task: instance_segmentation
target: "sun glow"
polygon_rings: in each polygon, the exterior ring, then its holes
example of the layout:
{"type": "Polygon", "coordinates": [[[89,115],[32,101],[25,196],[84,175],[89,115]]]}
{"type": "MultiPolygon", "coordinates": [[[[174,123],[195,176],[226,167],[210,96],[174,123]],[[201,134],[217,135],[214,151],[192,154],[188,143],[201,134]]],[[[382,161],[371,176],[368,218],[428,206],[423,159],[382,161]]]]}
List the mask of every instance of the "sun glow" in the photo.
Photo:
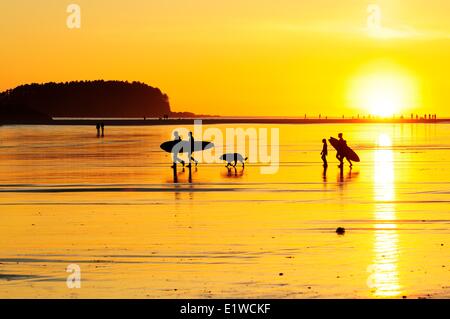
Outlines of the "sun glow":
{"type": "Polygon", "coordinates": [[[385,117],[389,117],[395,115],[402,115],[402,112],[407,112],[417,107],[418,100],[417,86],[413,77],[399,70],[392,68],[387,70],[382,68],[374,68],[367,70],[355,79],[351,86],[350,97],[352,107],[364,111],[370,115],[385,117]]]}

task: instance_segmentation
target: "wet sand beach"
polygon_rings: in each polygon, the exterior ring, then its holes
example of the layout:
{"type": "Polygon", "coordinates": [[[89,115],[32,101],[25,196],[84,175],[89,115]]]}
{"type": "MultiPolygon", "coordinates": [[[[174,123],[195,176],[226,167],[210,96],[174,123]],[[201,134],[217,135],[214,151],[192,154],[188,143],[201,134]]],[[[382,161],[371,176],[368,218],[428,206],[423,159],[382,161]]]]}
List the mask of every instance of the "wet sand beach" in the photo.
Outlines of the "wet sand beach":
{"type": "Polygon", "coordinates": [[[176,184],[172,175],[170,155],[159,150],[159,143],[171,139],[171,132],[178,126],[106,126],[104,138],[97,138],[95,128],[83,126],[0,126],[0,298],[395,298],[438,298],[450,296],[450,190],[450,125],[429,123],[395,124],[351,124],[319,125],[263,124],[223,124],[214,126],[224,130],[228,127],[279,128],[280,163],[277,174],[261,175],[261,164],[252,163],[229,176],[223,163],[200,164],[189,183],[188,172],[179,170],[176,184]],[[346,164],[342,174],[338,168],[335,153],[329,145],[329,166],[325,175],[320,159],[321,141],[341,132],[362,159],[350,170],[346,164]],[[68,289],[66,267],[76,263],[81,269],[81,289],[68,289]],[[335,234],[336,227],[345,227],[346,233],[342,236],[335,234]]]}

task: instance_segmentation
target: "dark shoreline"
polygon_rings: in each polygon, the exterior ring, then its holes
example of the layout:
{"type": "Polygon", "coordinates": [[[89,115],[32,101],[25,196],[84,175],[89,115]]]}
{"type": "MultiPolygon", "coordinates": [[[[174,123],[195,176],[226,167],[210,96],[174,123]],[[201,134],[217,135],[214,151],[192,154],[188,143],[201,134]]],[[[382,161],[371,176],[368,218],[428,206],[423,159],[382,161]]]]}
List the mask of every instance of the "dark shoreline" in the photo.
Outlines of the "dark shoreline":
{"type": "Polygon", "coordinates": [[[99,119],[72,119],[44,121],[14,122],[0,122],[0,125],[79,125],[94,126],[98,123],[103,123],[110,126],[144,126],[167,125],[193,125],[195,120],[202,120],[202,124],[206,125],[217,124],[403,124],[412,123],[435,124],[443,124],[450,123],[450,118],[436,119],[429,120],[425,119],[414,120],[408,119],[322,119],[274,118],[186,118],[182,119],[129,119],[107,119],[103,120],[99,119]]]}

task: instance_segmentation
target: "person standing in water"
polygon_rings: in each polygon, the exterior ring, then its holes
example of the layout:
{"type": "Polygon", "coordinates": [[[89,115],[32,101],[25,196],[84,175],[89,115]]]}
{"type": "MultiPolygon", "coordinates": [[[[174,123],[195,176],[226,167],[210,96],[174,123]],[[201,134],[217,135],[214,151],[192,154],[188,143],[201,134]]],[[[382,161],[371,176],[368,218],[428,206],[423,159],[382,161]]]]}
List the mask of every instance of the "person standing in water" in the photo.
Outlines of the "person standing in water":
{"type": "Polygon", "coordinates": [[[191,164],[191,161],[194,161],[196,166],[198,165],[198,161],[192,155],[195,150],[194,148],[195,146],[195,141],[192,132],[189,132],[189,142],[190,146],[188,152],[188,157],[190,162],[189,164],[189,168],[191,164]]]}
{"type": "Polygon", "coordinates": [[[98,122],[96,125],[97,133],[97,137],[100,137],[100,125],[98,122]]]}
{"type": "Polygon", "coordinates": [[[101,123],[101,132],[102,130],[101,136],[104,137],[104,127],[105,127],[104,123],[101,123]]]}
{"type": "Polygon", "coordinates": [[[327,161],[328,149],[326,139],[324,139],[322,140],[323,146],[321,153],[321,158],[323,162],[323,167],[327,167],[328,165],[327,161]]]}

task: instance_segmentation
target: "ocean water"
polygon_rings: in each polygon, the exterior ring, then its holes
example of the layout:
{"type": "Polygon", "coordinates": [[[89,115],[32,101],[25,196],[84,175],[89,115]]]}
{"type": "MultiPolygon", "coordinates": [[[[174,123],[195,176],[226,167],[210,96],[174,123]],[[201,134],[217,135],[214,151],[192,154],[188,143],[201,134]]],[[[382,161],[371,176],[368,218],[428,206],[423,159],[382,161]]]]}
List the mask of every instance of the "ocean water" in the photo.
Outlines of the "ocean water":
{"type": "MultiPolygon", "coordinates": [[[[258,154],[279,150],[279,159],[271,165],[277,169],[273,174],[262,174],[262,168],[268,165],[253,157],[245,168],[228,171],[221,162],[201,162],[196,170],[179,169],[174,177],[170,155],[159,150],[159,144],[170,139],[175,126],[121,127],[106,127],[104,138],[97,138],[95,128],[82,126],[1,126],[0,134],[0,297],[7,298],[232,298],[391,298],[450,297],[450,169],[450,124],[391,124],[255,125],[206,125],[202,130],[219,129],[225,137],[227,128],[254,129],[258,132],[277,130],[280,141],[248,139],[245,152],[254,155],[249,144],[258,145],[258,154]],[[342,171],[338,168],[334,150],[329,146],[329,166],[325,173],[320,159],[321,139],[343,132],[348,144],[357,151],[362,161],[350,169],[347,164],[342,171]],[[77,265],[81,272],[81,289],[69,289],[66,283],[69,265],[77,265]],[[346,233],[342,236],[335,234],[336,227],[345,227],[346,233]]],[[[216,149],[207,155],[215,159],[231,141],[216,139],[216,149]]]]}

